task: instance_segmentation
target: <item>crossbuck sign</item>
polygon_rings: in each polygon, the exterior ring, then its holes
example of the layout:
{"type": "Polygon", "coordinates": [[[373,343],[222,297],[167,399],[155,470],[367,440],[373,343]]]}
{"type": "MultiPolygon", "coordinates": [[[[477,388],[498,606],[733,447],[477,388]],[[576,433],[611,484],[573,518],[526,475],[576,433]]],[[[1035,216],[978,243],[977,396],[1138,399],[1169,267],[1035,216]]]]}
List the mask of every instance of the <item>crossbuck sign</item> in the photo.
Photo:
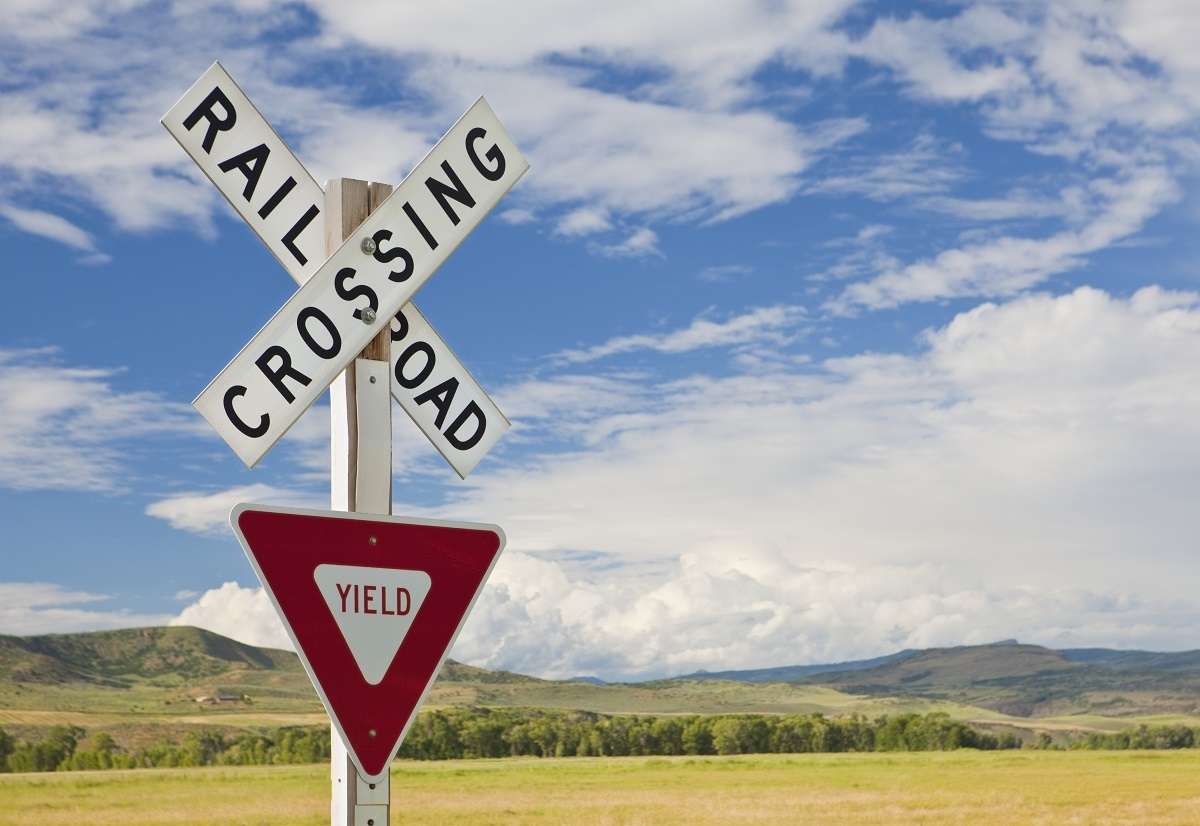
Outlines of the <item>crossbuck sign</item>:
{"type": "Polygon", "coordinates": [[[385,324],[392,330],[391,393],[460,476],[465,477],[508,428],[508,421],[409,300],[529,167],[484,98],[476,102],[369,218],[323,263],[322,190],[219,63],[215,63],[162,119],[166,128],[210,178],[301,287],[193,403],[248,467],[255,465],[385,324]]]}

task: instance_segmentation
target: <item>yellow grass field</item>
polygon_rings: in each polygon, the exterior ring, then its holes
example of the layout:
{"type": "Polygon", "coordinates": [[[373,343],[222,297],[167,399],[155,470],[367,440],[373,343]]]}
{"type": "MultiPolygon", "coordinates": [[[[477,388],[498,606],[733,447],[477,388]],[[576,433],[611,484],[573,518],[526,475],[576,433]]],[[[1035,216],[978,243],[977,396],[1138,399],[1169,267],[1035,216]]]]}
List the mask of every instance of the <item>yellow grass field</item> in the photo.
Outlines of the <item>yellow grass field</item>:
{"type": "MultiPolygon", "coordinates": [[[[1130,824],[1200,824],[1200,751],[1150,752],[961,752],[948,753],[797,755],[689,758],[516,759],[397,764],[393,772],[393,824],[570,824],[574,826],[656,824],[964,824],[1130,824]]],[[[0,776],[0,824],[16,826],[194,824],[328,824],[327,765],[314,766],[152,770],[0,776]]]]}

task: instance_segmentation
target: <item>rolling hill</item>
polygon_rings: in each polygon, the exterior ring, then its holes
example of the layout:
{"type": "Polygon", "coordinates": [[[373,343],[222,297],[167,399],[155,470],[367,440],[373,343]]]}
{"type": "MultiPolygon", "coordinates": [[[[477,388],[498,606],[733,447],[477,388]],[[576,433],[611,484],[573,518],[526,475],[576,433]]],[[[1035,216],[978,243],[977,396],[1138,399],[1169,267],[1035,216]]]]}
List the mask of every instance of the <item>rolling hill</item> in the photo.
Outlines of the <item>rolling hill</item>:
{"type": "MultiPolygon", "coordinates": [[[[865,661],[693,674],[674,679],[634,683],[545,679],[447,662],[428,699],[427,707],[472,706],[557,708],[621,714],[822,713],[830,716],[939,711],[984,726],[1042,730],[1085,729],[1114,730],[1143,722],[1181,721],[1200,726],[1200,652],[1167,653],[1082,649],[1060,651],[1010,642],[904,652],[865,661]]],[[[327,720],[297,658],[292,652],[249,646],[199,628],[170,627],[28,637],[0,636],[0,726],[15,733],[59,723],[104,728],[124,743],[148,741],[198,725],[234,728],[323,723],[327,720]],[[202,705],[197,698],[221,692],[246,700],[202,705]]]]}
{"type": "Polygon", "coordinates": [[[711,671],[700,671],[676,677],[681,680],[728,680],[757,683],[782,682],[794,682],[804,678],[831,672],[849,672],[869,669],[900,661],[918,653],[912,650],[905,650],[888,655],[869,659],[824,664],[796,665],[745,670],[711,671]]]}
{"type": "Polygon", "coordinates": [[[1011,642],[925,650],[867,669],[826,672],[805,679],[854,694],[880,696],[906,695],[974,705],[1021,717],[1090,713],[1114,715],[1162,714],[1200,714],[1200,652],[1163,653],[1096,649],[1055,650],[1011,642]]]}

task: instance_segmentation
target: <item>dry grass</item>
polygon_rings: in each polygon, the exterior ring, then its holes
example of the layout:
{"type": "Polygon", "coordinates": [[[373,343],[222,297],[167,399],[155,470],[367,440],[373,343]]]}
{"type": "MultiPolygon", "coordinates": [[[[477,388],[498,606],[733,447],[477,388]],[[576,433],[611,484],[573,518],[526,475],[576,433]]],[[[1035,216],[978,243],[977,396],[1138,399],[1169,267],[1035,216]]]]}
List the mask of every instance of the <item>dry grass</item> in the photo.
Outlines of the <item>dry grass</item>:
{"type": "MultiPolygon", "coordinates": [[[[1034,752],[978,753],[964,751],[940,754],[750,756],[723,758],[636,758],[469,761],[399,764],[393,774],[393,824],[571,824],[575,826],[627,826],[681,823],[696,826],[739,824],[1124,824],[1144,826],[1200,823],[1200,752],[1034,752]]],[[[50,826],[82,824],[144,826],[151,824],[323,824],[328,822],[327,766],[173,770],[43,775],[0,775],[0,824],[50,826]]]]}

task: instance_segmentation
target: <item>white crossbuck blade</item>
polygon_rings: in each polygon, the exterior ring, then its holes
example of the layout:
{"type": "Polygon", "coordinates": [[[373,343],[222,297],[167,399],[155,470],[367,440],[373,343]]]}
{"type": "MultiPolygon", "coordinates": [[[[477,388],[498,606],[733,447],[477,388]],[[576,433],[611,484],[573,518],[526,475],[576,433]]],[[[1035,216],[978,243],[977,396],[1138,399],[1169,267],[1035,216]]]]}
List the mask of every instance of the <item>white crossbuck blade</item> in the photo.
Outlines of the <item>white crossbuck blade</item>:
{"type": "MultiPolygon", "coordinates": [[[[339,301],[296,310],[306,332],[293,328],[305,353],[273,340],[253,357],[261,382],[223,387],[218,404],[201,405],[234,364],[230,365],[194,403],[247,465],[253,466],[359,351],[343,341],[370,328],[360,320],[368,307],[377,311],[376,329],[391,325],[391,393],[450,465],[464,479],[510,426],[508,420],[411,302],[391,313],[380,303],[385,295],[412,294],[529,166],[481,98],[398,189],[408,188],[403,203],[394,205],[401,216],[393,242],[380,244],[373,263],[377,273],[386,271],[378,264],[400,262],[412,268],[407,278],[397,282],[396,266],[386,268],[387,282],[379,291],[373,287],[365,254],[359,254],[354,277],[321,264],[324,249],[323,190],[219,63],[214,63],[161,121],[298,283],[304,286],[320,272],[339,301]],[[457,147],[444,145],[457,128],[462,139],[457,147]],[[324,342],[315,350],[307,346],[309,340],[324,342]],[[335,342],[337,352],[325,355],[335,342]]],[[[246,355],[270,328],[270,322],[241,354],[246,355]]]]}

